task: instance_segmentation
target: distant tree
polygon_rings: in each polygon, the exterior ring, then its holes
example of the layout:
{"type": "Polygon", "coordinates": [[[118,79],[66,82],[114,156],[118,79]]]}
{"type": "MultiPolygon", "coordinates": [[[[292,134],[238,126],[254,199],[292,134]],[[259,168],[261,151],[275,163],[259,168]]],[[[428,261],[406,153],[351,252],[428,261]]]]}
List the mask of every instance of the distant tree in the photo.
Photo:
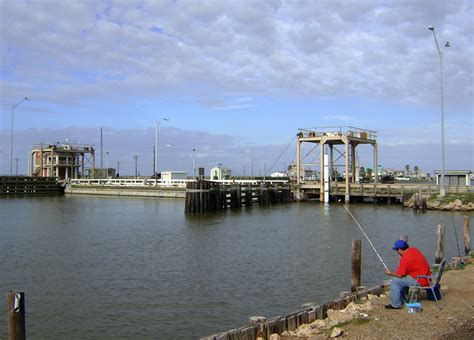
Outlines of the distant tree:
{"type": "Polygon", "coordinates": [[[408,165],[405,165],[405,171],[406,175],[409,175],[410,173],[410,165],[406,164],[408,165]]]}
{"type": "Polygon", "coordinates": [[[367,168],[366,171],[366,176],[370,178],[372,175],[373,170],[371,168],[367,168]]]}
{"type": "Polygon", "coordinates": [[[416,164],[414,167],[415,176],[416,174],[417,178],[419,173],[419,168],[416,164]]]}
{"type": "Polygon", "coordinates": [[[359,173],[360,177],[365,177],[366,175],[366,170],[362,165],[359,170],[359,173]]]}

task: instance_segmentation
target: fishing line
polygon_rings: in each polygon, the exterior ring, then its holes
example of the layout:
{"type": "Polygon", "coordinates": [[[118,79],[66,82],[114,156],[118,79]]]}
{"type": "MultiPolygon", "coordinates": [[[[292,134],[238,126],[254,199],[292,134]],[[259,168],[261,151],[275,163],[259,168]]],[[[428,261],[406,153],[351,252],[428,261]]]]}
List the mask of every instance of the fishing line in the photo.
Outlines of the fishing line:
{"type": "Polygon", "coordinates": [[[366,238],[376,254],[381,262],[385,268],[385,269],[389,270],[387,266],[376,249],[371,241],[365,232],[362,227],[354,216],[344,204],[344,207],[350,215],[354,220],[361,231],[366,238]]]}
{"type": "Polygon", "coordinates": [[[455,224],[454,215],[451,213],[453,225],[454,233],[455,233],[456,243],[458,251],[459,258],[461,258],[461,256],[459,244],[457,234],[456,228],[455,224]]]}

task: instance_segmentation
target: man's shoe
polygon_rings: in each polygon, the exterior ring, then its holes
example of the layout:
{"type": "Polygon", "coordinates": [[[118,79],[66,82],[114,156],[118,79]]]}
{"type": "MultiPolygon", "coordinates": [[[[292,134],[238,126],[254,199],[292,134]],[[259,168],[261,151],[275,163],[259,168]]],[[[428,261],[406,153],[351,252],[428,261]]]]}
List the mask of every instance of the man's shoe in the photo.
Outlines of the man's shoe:
{"type": "Polygon", "coordinates": [[[396,307],[390,304],[386,304],[384,307],[387,309],[402,309],[403,307],[404,306],[396,307]]]}

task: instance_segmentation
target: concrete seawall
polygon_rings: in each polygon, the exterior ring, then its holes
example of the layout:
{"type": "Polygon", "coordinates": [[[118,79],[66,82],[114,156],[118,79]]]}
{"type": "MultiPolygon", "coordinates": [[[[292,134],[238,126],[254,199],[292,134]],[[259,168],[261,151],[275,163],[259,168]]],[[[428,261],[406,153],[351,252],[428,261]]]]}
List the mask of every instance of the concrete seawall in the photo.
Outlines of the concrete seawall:
{"type": "Polygon", "coordinates": [[[133,187],[89,186],[67,185],[65,190],[65,194],[72,195],[88,195],[111,196],[126,196],[172,198],[185,198],[186,193],[184,189],[175,188],[171,189],[156,188],[154,187],[133,187]]]}

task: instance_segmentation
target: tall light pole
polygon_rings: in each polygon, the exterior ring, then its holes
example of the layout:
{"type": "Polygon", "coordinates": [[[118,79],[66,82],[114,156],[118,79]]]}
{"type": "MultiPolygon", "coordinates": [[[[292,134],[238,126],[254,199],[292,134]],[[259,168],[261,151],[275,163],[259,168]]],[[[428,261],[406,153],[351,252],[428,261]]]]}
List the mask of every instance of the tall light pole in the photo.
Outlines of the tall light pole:
{"type": "Polygon", "coordinates": [[[156,126],[155,135],[155,155],[154,164],[154,168],[156,172],[154,175],[153,173],[154,177],[158,171],[158,133],[160,125],[162,121],[169,121],[169,118],[160,118],[157,122],[156,126]]]}
{"type": "Polygon", "coordinates": [[[11,120],[11,127],[10,146],[10,176],[12,176],[13,168],[13,130],[14,116],[14,112],[17,106],[18,106],[24,102],[24,101],[28,101],[32,100],[27,97],[24,97],[21,101],[16,104],[12,105],[11,120]]]}
{"type": "MultiPolygon", "coordinates": [[[[445,184],[444,178],[445,172],[445,159],[444,136],[444,81],[443,58],[443,51],[440,47],[435,33],[435,29],[432,25],[427,28],[432,31],[436,46],[439,55],[440,65],[440,94],[441,116],[441,174],[440,191],[440,195],[443,196],[445,195],[445,188],[444,184],[445,184]]],[[[445,47],[450,47],[450,43],[446,41],[445,47]]]]}

